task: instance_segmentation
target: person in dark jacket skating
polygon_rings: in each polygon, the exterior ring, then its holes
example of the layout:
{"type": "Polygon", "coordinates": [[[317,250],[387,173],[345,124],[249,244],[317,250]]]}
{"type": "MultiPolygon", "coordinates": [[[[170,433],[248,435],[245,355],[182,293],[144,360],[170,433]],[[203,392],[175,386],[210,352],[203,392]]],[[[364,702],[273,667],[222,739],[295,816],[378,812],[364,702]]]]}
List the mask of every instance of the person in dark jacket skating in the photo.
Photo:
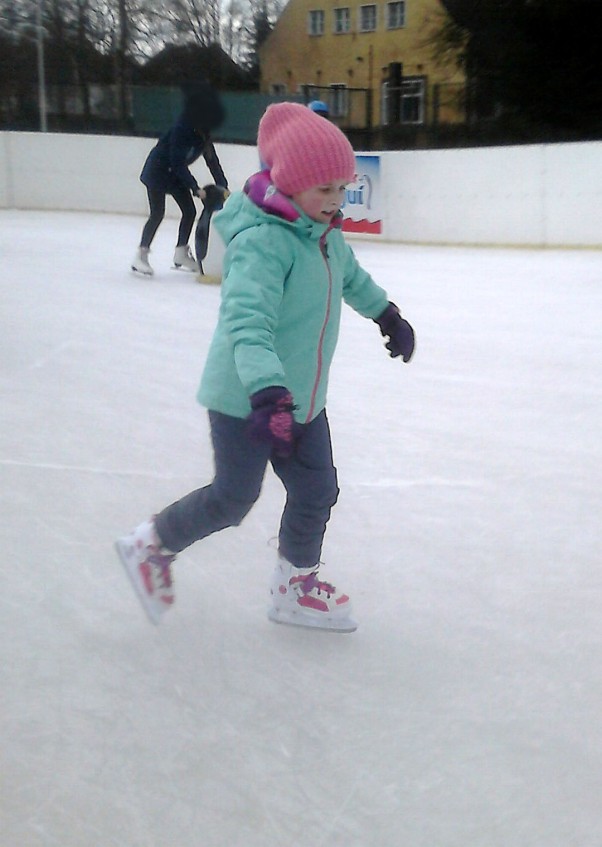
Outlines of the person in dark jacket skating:
{"type": "Polygon", "coordinates": [[[228,183],[209,133],[221,125],[225,116],[224,109],[218,94],[206,82],[186,91],[184,108],[178,120],[159,140],[146,159],[140,177],[147,190],[150,212],[149,217],[143,228],[140,244],[131,265],[133,271],[151,276],[154,271],[149,262],[149,250],[158,228],[164,218],[166,194],[172,195],[182,212],[174,255],[175,268],[197,272],[199,267],[191,252],[188,244],[196,214],[193,196],[204,199],[204,192],[188,167],[202,155],[216,185],[227,191],[228,183]]]}

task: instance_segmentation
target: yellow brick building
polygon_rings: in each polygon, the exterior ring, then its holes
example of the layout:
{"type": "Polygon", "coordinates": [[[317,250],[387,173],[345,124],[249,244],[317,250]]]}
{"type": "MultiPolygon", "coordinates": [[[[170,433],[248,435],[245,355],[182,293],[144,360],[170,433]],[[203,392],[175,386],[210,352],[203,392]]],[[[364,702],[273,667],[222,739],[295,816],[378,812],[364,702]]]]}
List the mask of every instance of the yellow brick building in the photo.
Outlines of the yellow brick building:
{"type": "Polygon", "coordinates": [[[401,124],[418,126],[463,121],[463,78],[452,56],[437,60],[432,36],[444,21],[445,13],[439,0],[290,0],[260,52],[261,90],[265,93],[287,96],[305,93],[310,97],[327,101],[333,117],[341,126],[363,128],[401,124]]]}

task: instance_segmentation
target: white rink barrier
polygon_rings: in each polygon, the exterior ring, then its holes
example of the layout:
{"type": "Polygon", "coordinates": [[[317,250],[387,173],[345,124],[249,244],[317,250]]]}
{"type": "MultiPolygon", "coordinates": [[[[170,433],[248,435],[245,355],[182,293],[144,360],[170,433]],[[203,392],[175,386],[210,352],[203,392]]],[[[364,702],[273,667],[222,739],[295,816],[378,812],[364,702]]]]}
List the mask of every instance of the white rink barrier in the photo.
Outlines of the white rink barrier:
{"type": "MultiPolygon", "coordinates": [[[[36,133],[0,132],[0,208],[75,211],[118,213],[140,216],[140,231],[148,214],[147,190],[139,180],[139,175],[147,155],[157,141],[152,138],[142,138],[51,133],[36,133]]],[[[246,178],[257,166],[257,153],[253,146],[216,145],[220,160],[233,189],[242,186],[246,178]]],[[[208,274],[219,273],[223,254],[223,244],[212,232],[204,268],[208,274]]],[[[190,168],[201,185],[213,181],[202,157],[190,168]]],[[[180,213],[175,202],[168,199],[166,206],[166,218],[178,218],[180,213]]],[[[200,214],[200,200],[197,205],[200,214]]]]}
{"type": "MultiPolygon", "coordinates": [[[[602,247],[602,228],[600,224],[602,157],[602,141],[564,144],[410,151],[387,151],[379,154],[381,172],[379,205],[382,212],[382,236],[354,236],[403,243],[560,247],[602,247]]],[[[142,165],[155,140],[150,138],[43,133],[1,132],[0,137],[0,208],[69,210],[140,215],[141,227],[147,212],[146,193],[138,178],[142,165]]],[[[258,165],[257,149],[251,146],[217,144],[217,151],[232,189],[237,191],[258,165]]],[[[201,185],[212,180],[202,158],[190,168],[201,185]]],[[[206,265],[210,273],[215,245],[210,244],[206,265]]],[[[172,218],[178,215],[176,205],[169,203],[166,214],[172,218]]]]}

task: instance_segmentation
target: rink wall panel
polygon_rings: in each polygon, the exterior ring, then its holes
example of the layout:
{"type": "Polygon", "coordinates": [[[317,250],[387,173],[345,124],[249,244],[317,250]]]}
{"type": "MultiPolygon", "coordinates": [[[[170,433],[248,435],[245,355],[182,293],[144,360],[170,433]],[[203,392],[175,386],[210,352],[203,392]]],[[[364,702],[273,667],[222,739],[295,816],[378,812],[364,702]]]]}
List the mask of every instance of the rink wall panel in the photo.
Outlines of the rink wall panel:
{"type": "MultiPolygon", "coordinates": [[[[489,245],[602,247],[602,227],[598,224],[601,205],[602,142],[416,151],[387,151],[380,154],[381,169],[380,204],[383,211],[383,231],[381,236],[361,236],[396,242],[489,245]]],[[[139,181],[140,169],[155,139],[114,136],[0,132],[0,204],[1,208],[68,210],[146,215],[147,209],[145,190],[139,181]]],[[[217,144],[217,151],[232,188],[237,190],[258,165],[257,151],[253,146],[217,144]]],[[[190,168],[202,185],[211,179],[202,158],[190,168]]],[[[174,203],[168,203],[167,216],[174,217],[179,213],[174,203]]]]}
{"type": "Polygon", "coordinates": [[[602,246],[602,143],[583,143],[570,145],[549,145],[544,148],[545,172],[546,176],[544,201],[546,210],[546,241],[552,244],[602,246]]]}
{"type": "MultiPolygon", "coordinates": [[[[145,189],[138,179],[146,156],[155,143],[154,139],[125,137],[43,133],[2,133],[7,160],[7,191],[0,192],[0,205],[7,208],[120,213],[145,215],[148,209],[145,189]],[[8,190],[12,175],[12,190],[8,190]]],[[[216,145],[221,162],[233,185],[241,184],[257,165],[256,148],[233,145],[216,145]]],[[[212,181],[202,158],[190,168],[201,184],[212,181]]],[[[174,217],[179,214],[175,203],[167,205],[166,214],[174,217]]]]}
{"type": "Polygon", "coordinates": [[[387,237],[394,241],[446,243],[505,244],[546,244],[546,209],[543,200],[544,175],[542,171],[541,150],[534,147],[514,147],[510,148],[476,148],[457,150],[401,151],[386,159],[384,183],[388,192],[385,223],[387,237]]]}
{"type": "Polygon", "coordinates": [[[12,208],[15,206],[12,187],[12,173],[10,165],[9,145],[10,133],[0,133],[0,208],[12,208]]]}

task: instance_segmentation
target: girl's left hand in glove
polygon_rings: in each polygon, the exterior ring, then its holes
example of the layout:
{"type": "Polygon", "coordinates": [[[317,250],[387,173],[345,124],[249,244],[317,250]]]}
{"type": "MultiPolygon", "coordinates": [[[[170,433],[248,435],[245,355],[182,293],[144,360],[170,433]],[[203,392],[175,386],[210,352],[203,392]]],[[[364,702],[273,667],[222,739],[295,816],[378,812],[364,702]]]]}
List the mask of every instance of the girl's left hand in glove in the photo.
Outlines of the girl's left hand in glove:
{"type": "Polygon", "coordinates": [[[401,317],[398,307],[390,301],[387,307],[375,321],[379,326],[382,335],[389,340],[384,345],[389,351],[390,357],[395,358],[401,356],[406,364],[412,357],[415,347],[415,335],[412,327],[407,320],[401,317]]]}

